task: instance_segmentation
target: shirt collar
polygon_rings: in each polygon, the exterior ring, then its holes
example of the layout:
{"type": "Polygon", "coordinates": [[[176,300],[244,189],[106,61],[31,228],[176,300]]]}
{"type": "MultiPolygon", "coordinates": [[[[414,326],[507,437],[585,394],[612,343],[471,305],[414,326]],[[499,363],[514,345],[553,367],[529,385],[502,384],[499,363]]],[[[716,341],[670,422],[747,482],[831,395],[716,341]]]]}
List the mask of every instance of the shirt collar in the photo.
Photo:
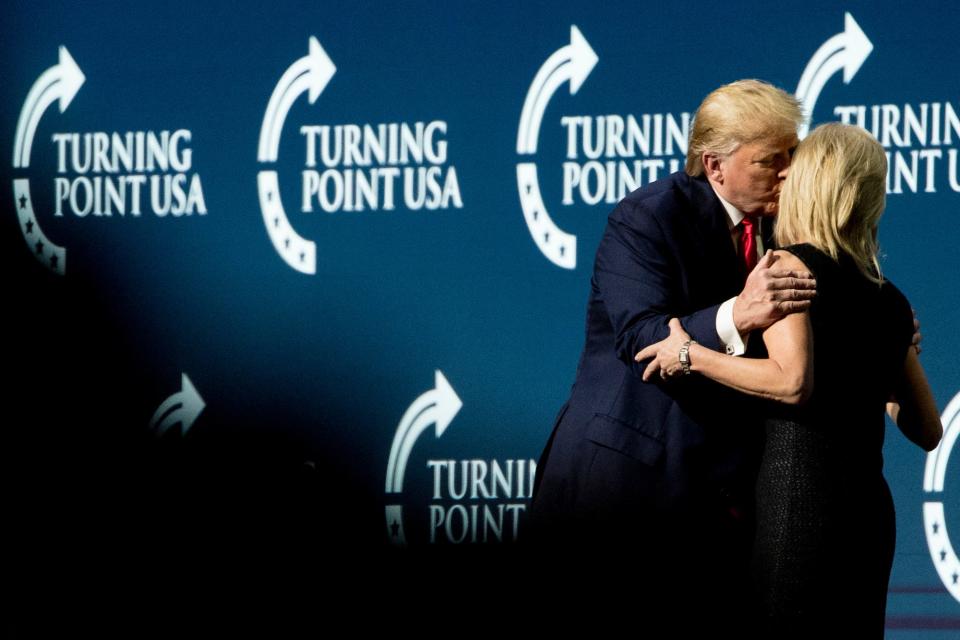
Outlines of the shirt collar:
{"type": "Polygon", "coordinates": [[[728,229],[732,231],[744,218],[745,214],[739,210],[720,195],[711,183],[710,185],[719,200],[723,206],[727,214],[727,223],[728,229]]]}

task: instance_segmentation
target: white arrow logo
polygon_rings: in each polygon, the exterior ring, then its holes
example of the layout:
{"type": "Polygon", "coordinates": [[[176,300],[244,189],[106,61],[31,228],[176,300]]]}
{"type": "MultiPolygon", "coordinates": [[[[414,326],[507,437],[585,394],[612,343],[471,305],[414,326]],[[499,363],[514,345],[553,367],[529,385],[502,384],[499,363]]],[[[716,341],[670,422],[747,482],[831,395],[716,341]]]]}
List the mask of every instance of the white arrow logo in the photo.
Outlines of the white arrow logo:
{"type": "MultiPolygon", "coordinates": [[[[517,135],[517,154],[531,155],[536,153],[540,126],[549,100],[564,82],[570,81],[570,95],[575,95],[598,61],[598,57],[576,26],[572,24],[570,44],[561,48],[551,55],[538,71],[529,89],[522,110],[517,135]]],[[[517,163],[517,174],[519,195],[525,220],[532,237],[543,254],[555,264],[563,268],[572,269],[576,267],[576,236],[562,231],[551,219],[542,199],[538,183],[536,163],[517,163]]]]}
{"type": "MultiPolygon", "coordinates": [[[[947,530],[943,499],[926,501],[923,506],[924,528],[931,557],[943,584],[955,599],[960,603],[960,561],[952,545],[947,530]]],[[[960,435],[960,394],[956,394],[942,414],[943,436],[937,448],[928,453],[924,476],[924,491],[936,495],[942,495],[949,456],[960,435]]]]}
{"type": "MultiPolygon", "coordinates": [[[[431,426],[435,424],[435,435],[439,439],[462,407],[462,402],[440,370],[435,371],[435,387],[419,396],[405,412],[397,427],[388,460],[385,489],[387,494],[398,494],[402,492],[406,465],[413,447],[419,436],[431,426]]],[[[404,545],[405,541],[402,525],[402,505],[386,505],[386,512],[388,534],[392,542],[404,545]]]]}
{"type": "Polygon", "coordinates": [[[185,435],[205,407],[205,403],[191,382],[186,374],[182,374],[182,390],[170,396],[157,409],[150,422],[150,429],[156,431],[157,436],[161,436],[171,427],[177,424],[181,424],[181,436],[185,435]]]}
{"type": "MultiPolygon", "coordinates": [[[[276,162],[278,154],[281,134],[286,117],[292,105],[302,93],[307,92],[309,103],[313,105],[330,80],[337,69],[316,38],[311,36],[309,40],[309,54],[293,63],[282,76],[270,97],[261,128],[258,149],[258,162],[276,162]]],[[[293,268],[303,273],[312,274],[316,272],[316,244],[300,236],[290,224],[280,200],[277,171],[260,171],[258,175],[258,190],[262,214],[268,234],[278,254],[293,268]]]]}
{"type": "MultiPolygon", "coordinates": [[[[815,53],[808,63],[798,84],[795,94],[802,104],[805,112],[811,120],[815,105],[821,91],[829,79],[839,70],[843,69],[843,83],[849,84],[873,49],[873,45],[856,22],[850,13],[846,11],[844,32],[835,35],[826,41],[815,53]]],[[[804,138],[809,130],[809,120],[800,128],[799,137],[804,138]]]]}
{"type": "Polygon", "coordinates": [[[570,95],[575,95],[598,61],[598,57],[576,26],[571,25],[571,43],[561,48],[551,55],[541,67],[530,86],[522,110],[518,132],[517,147],[517,154],[536,154],[540,125],[549,100],[564,82],[570,81],[570,95]]]}
{"type": "Polygon", "coordinates": [[[34,84],[29,92],[20,114],[15,138],[13,164],[14,168],[28,168],[33,138],[42,115],[53,102],[59,100],[60,114],[65,111],[84,82],[85,77],[65,47],[59,46],[59,63],[46,70],[34,84]]]}
{"type": "MultiPolygon", "coordinates": [[[[65,46],[59,46],[59,63],[46,70],[32,86],[21,110],[16,130],[13,154],[13,168],[24,169],[29,167],[33,140],[40,120],[49,106],[58,100],[60,113],[64,112],[85,81],[85,77],[65,46]]],[[[65,271],[66,250],[50,241],[39,226],[33,208],[28,179],[14,179],[15,205],[20,223],[20,227],[29,248],[40,261],[52,270],[62,275],[65,271]]]]}

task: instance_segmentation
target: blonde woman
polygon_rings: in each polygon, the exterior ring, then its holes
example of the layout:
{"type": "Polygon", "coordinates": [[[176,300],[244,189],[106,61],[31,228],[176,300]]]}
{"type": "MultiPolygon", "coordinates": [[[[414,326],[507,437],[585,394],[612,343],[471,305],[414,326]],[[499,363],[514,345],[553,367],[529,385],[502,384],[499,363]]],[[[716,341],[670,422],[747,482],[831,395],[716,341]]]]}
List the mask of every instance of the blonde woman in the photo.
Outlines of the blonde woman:
{"type": "Polygon", "coordinates": [[[906,437],[927,451],[935,448],[942,434],[937,408],[911,340],[914,329],[910,304],[882,275],[877,258],[877,225],[885,204],[886,157],[880,144],[862,129],[837,123],[819,127],[799,145],[782,191],[776,233],[779,249],[772,256],[783,268],[814,273],[819,293],[808,311],[787,316],[762,332],[767,359],[736,358],[692,343],[677,318],[670,321],[671,336],[638,352],[637,361],[653,358],[645,370],[644,380],[666,378],[665,384],[683,384],[684,374],[701,375],[763,400],[766,418],[766,443],[756,486],[757,525],[753,556],[753,573],[763,626],[774,637],[800,636],[819,630],[842,628],[858,637],[883,635],[887,584],[894,551],[895,527],[893,503],[881,470],[885,407],[906,437]]]}

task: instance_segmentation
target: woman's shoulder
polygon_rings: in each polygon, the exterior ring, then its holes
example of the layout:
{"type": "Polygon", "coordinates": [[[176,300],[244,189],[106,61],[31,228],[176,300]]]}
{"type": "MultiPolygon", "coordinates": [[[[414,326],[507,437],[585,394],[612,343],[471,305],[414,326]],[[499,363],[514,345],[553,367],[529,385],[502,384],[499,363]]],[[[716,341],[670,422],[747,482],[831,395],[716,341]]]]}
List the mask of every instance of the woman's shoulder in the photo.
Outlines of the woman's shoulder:
{"type": "Polygon", "coordinates": [[[784,246],[776,252],[794,260],[792,263],[783,262],[784,267],[794,269],[799,268],[811,272],[815,277],[826,276],[833,272],[838,266],[837,262],[829,255],[813,245],[806,243],[784,246]],[[788,267],[789,263],[797,266],[788,267]]]}
{"type": "Polygon", "coordinates": [[[810,271],[809,260],[804,260],[805,252],[800,252],[794,251],[797,247],[810,245],[794,245],[786,248],[774,250],[773,254],[776,258],[776,267],[783,269],[806,271],[810,271]]]}
{"type": "Polygon", "coordinates": [[[885,277],[880,288],[881,297],[888,310],[901,319],[908,319],[910,327],[912,328],[913,318],[913,313],[912,306],[908,299],[895,284],[885,277]]]}

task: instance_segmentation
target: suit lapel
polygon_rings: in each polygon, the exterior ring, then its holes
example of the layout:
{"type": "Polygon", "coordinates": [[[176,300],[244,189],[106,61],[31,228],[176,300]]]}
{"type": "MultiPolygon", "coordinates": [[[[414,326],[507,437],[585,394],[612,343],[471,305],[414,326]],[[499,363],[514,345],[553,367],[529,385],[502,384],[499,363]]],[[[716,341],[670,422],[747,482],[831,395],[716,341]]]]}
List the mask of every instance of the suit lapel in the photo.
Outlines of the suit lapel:
{"type": "Polygon", "coordinates": [[[704,267],[711,271],[712,279],[725,291],[740,292],[743,276],[741,267],[732,243],[727,221],[728,217],[724,208],[705,177],[688,178],[688,195],[692,205],[693,227],[691,234],[699,245],[704,267]]]}

